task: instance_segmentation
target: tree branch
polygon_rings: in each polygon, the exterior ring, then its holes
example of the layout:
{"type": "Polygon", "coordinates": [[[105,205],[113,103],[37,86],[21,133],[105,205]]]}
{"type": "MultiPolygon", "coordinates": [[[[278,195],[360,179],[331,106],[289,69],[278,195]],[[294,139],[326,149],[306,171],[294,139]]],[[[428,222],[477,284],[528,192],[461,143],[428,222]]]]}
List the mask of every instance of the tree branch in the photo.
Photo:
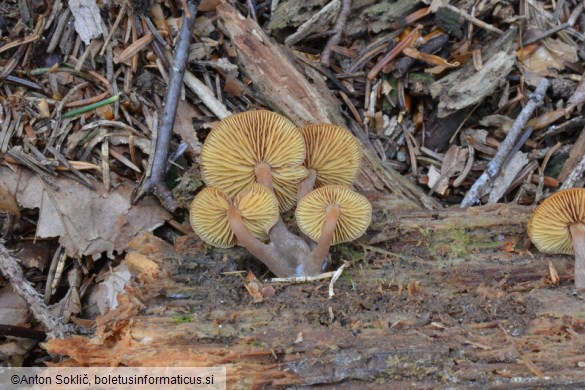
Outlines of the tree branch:
{"type": "Polygon", "coordinates": [[[343,30],[350,12],[351,4],[351,0],[343,0],[342,3],[341,9],[335,24],[332,30],[333,34],[329,39],[325,47],[322,52],[320,59],[321,64],[325,67],[329,67],[332,47],[336,45],[340,42],[343,30]]]}
{"type": "Polygon", "coordinates": [[[502,167],[507,159],[523,129],[535,109],[542,104],[546,91],[549,86],[549,80],[543,77],[529,101],[518,116],[508,134],[499,147],[497,152],[484,172],[467,193],[462,202],[460,207],[464,208],[474,204],[479,203],[480,199],[494,178],[499,174],[502,167]]]}
{"type": "Polygon", "coordinates": [[[152,163],[150,172],[146,173],[141,184],[135,189],[131,200],[135,204],[139,199],[148,194],[153,193],[159,198],[161,202],[172,213],[178,206],[166,184],[165,177],[167,162],[174,123],[182,87],[184,74],[189,52],[190,43],[199,0],[190,0],[184,12],[184,18],[177,42],[166,96],[164,102],[163,112],[160,118],[159,122],[155,148],[150,157],[152,163]]]}

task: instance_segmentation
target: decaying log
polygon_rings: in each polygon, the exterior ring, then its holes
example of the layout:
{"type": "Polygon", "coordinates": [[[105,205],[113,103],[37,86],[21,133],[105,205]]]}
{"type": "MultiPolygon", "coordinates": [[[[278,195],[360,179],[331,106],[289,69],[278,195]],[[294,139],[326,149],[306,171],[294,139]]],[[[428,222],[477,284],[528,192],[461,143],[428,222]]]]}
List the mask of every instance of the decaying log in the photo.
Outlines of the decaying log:
{"type": "Polygon", "coordinates": [[[43,345],[51,353],[70,357],[61,364],[151,366],[226,366],[228,374],[228,388],[252,388],[322,384],[364,386],[370,382],[386,388],[446,388],[528,388],[551,385],[584,385],[585,379],[583,351],[585,347],[585,322],[582,297],[572,289],[572,259],[568,256],[549,256],[561,279],[560,285],[552,284],[546,257],[524,251],[526,223],[532,208],[492,205],[463,210],[456,208],[438,211],[401,211],[393,208],[376,214],[372,233],[356,245],[338,247],[336,255],[352,265],[335,284],[335,297],[328,300],[327,281],[298,284],[263,284],[274,292],[258,299],[247,294],[242,277],[231,271],[256,265],[204,250],[194,237],[188,237],[173,247],[149,234],[130,244],[134,251],[157,263],[159,271],[145,275],[132,270],[138,282],[126,288],[126,295],[118,295],[119,307],[96,320],[97,330],[93,338],[76,336],[63,340],[51,340],[43,345]]]}
{"type": "MultiPolygon", "coordinates": [[[[253,20],[242,16],[229,3],[221,3],[217,8],[221,28],[233,42],[238,50],[238,63],[251,80],[255,91],[266,105],[290,118],[298,126],[319,122],[332,123],[346,127],[346,119],[342,116],[339,102],[329,89],[320,75],[309,67],[304,68],[305,75],[295,67],[285,49],[274,43],[253,20]]],[[[422,208],[440,208],[439,203],[427,195],[407,179],[389,167],[382,165],[370,151],[364,148],[364,163],[360,174],[356,182],[371,188],[357,188],[371,190],[376,189],[372,182],[381,182],[385,189],[416,204],[422,208]],[[375,176],[374,181],[369,176],[375,176]]]]}

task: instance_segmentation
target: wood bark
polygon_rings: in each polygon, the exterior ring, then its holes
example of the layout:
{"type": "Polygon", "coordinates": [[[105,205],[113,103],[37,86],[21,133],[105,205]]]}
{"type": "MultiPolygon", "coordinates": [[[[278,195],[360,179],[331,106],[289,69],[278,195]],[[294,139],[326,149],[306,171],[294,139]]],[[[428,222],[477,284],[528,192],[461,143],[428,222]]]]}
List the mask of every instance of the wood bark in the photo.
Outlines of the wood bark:
{"type": "Polygon", "coordinates": [[[45,343],[48,352],[70,357],[61,364],[151,366],[226,366],[229,389],[317,385],[352,385],[366,388],[368,383],[387,388],[490,388],[528,388],[553,385],[584,385],[583,357],[585,326],[582,297],[572,289],[573,259],[569,256],[543,256],[525,251],[525,225],[532,208],[497,205],[463,210],[456,208],[435,212],[387,210],[373,223],[376,232],[365,238],[361,245],[343,247],[334,254],[352,264],[335,285],[335,298],[328,299],[326,280],[300,284],[264,284],[276,293],[259,301],[246,293],[244,278],[216,271],[231,262],[220,256],[215,260],[190,237],[173,247],[149,234],[131,244],[132,248],[158,263],[160,269],[153,279],[133,270],[137,283],[126,288],[126,295],[118,295],[119,307],[96,320],[97,332],[93,338],[77,336],[45,343]],[[547,260],[551,259],[561,279],[560,286],[551,283],[547,260]]]}
{"type": "MultiPolygon", "coordinates": [[[[311,123],[333,123],[347,128],[346,121],[341,112],[339,102],[327,86],[321,75],[309,67],[299,70],[291,60],[287,50],[272,41],[252,19],[242,17],[229,3],[221,3],[216,10],[221,21],[220,26],[237,48],[239,64],[253,82],[254,90],[266,105],[290,118],[298,127],[311,123]]],[[[363,165],[356,183],[359,190],[374,190],[381,184],[384,190],[389,191],[412,202],[422,208],[440,208],[439,203],[427,195],[407,179],[389,167],[383,165],[369,149],[365,147],[363,165]]]]}

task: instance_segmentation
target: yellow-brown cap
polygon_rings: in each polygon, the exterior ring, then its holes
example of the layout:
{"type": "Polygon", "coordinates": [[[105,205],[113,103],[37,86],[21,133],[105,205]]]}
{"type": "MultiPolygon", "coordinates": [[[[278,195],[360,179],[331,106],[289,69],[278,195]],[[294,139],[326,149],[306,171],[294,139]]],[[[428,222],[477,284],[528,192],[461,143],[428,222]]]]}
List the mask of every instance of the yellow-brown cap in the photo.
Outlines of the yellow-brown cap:
{"type": "Polygon", "coordinates": [[[209,187],[205,188],[195,197],[190,206],[190,222],[195,232],[203,241],[215,247],[226,248],[232,247],[238,242],[231,229],[227,219],[227,213],[231,203],[239,210],[244,224],[251,234],[261,240],[267,239],[269,231],[278,220],[278,202],[275,196],[265,187],[256,183],[252,183],[237,194],[232,200],[223,192],[217,188],[209,187]]]}
{"type": "Polygon", "coordinates": [[[303,198],[299,203],[296,210],[296,217],[297,223],[301,231],[315,242],[318,242],[321,236],[326,214],[327,208],[332,205],[339,207],[339,215],[335,231],[331,245],[352,241],[364,234],[368,227],[371,221],[372,209],[370,202],[362,195],[353,191],[349,188],[345,186],[335,185],[326,185],[312,191],[303,198]]]}
{"type": "Polygon", "coordinates": [[[585,189],[581,188],[571,188],[556,193],[551,196],[535,209],[528,223],[528,234],[531,240],[540,252],[547,253],[575,254],[569,226],[575,223],[585,223],[585,189]]]}
{"type": "Polygon", "coordinates": [[[305,126],[299,129],[305,140],[307,151],[305,161],[305,168],[316,170],[316,178],[315,187],[333,184],[349,186],[353,183],[359,171],[362,154],[361,146],[355,137],[347,130],[341,127],[331,124],[316,124],[305,126]]]}
{"type": "Polygon", "coordinates": [[[258,164],[265,163],[270,167],[274,191],[281,211],[289,210],[296,202],[298,184],[308,173],[302,165],[305,158],[305,144],[301,134],[293,123],[284,116],[265,110],[243,112],[227,117],[219,122],[208,135],[202,148],[201,157],[202,176],[208,186],[219,188],[231,197],[248,185],[256,181],[255,169],[258,164]]]}

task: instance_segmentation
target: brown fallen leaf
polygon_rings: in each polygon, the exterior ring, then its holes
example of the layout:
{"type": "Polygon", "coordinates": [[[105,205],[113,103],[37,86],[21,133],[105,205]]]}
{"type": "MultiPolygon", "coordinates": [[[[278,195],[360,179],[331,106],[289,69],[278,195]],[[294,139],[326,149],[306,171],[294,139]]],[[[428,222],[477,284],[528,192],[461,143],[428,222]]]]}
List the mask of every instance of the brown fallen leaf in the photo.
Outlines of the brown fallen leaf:
{"type": "Polygon", "coordinates": [[[25,326],[28,322],[28,307],[26,301],[13,291],[12,287],[5,287],[0,290],[0,323],[6,325],[25,326]]]}
{"type": "Polygon", "coordinates": [[[553,285],[557,285],[560,281],[560,278],[556,269],[554,266],[554,265],[550,259],[548,261],[548,265],[551,282],[553,285]]]}
{"type": "Polygon", "coordinates": [[[39,208],[39,217],[37,225],[36,237],[42,238],[57,237],[69,256],[76,257],[84,255],[98,257],[105,251],[111,258],[114,251],[122,251],[126,249],[127,243],[139,233],[145,230],[151,230],[160,225],[170,218],[170,214],[165,210],[152,198],[148,198],[131,207],[129,200],[132,189],[131,185],[124,184],[109,192],[105,191],[101,183],[95,182],[97,190],[93,191],[72,180],[64,178],[55,178],[60,191],[55,191],[43,182],[35,175],[25,170],[21,170],[16,173],[5,167],[0,167],[0,188],[4,188],[15,195],[18,202],[24,208],[39,208]]]}
{"type": "Polygon", "coordinates": [[[89,305],[95,305],[99,310],[99,314],[103,314],[112,309],[118,308],[118,294],[123,292],[126,286],[132,277],[130,272],[126,263],[122,262],[119,266],[115,267],[112,272],[108,272],[103,281],[96,286],[91,292],[88,298],[89,305]]]}
{"type": "Polygon", "coordinates": [[[248,273],[244,279],[244,285],[246,289],[252,297],[255,303],[263,302],[264,296],[262,292],[263,287],[262,284],[255,276],[252,272],[248,272],[248,273]]]}

